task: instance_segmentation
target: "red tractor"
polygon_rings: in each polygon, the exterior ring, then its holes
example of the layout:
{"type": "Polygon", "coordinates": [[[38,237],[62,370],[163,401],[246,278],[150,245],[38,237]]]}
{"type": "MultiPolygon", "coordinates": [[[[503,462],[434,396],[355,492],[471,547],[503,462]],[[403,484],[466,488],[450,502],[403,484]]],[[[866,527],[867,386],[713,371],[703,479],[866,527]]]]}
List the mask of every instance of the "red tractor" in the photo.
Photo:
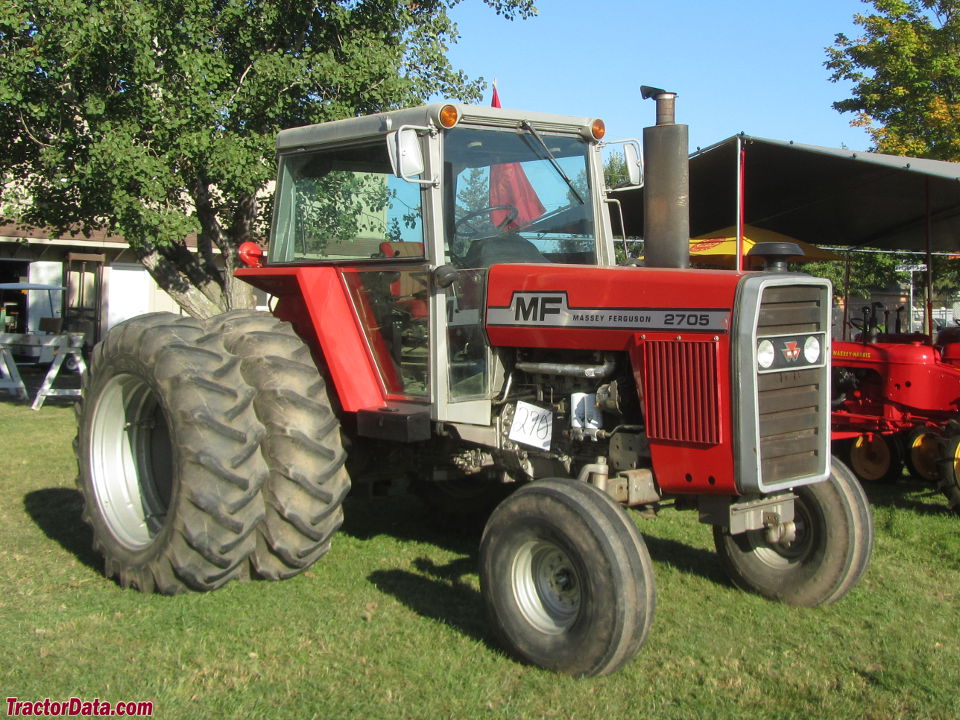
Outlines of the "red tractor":
{"type": "Polygon", "coordinates": [[[860,333],[853,342],[834,341],[832,351],[834,401],[832,418],[833,440],[845,446],[850,466],[860,479],[873,482],[893,480],[902,474],[904,462],[912,475],[937,485],[945,494],[953,511],[960,514],[960,328],[946,328],[938,333],[935,344],[930,345],[929,336],[919,333],[901,333],[898,312],[895,333],[880,332],[879,303],[864,309],[863,320],[857,323],[860,333]]]}
{"type": "Polygon", "coordinates": [[[278,138],[279,172],[268,260],[260,267],[256,247],[243,249],[252,265],[237,275],[277,299],[272,314],[238,310],[206,321],[155,313],[120,324],[96,348],[79,418],[78,454],[85,511],[108,574],[143,591],[209,590],[240,577],[283,578],[301,572],[326,552],[342,518],[342,502],[352,482],[418,486],[448,511],[484,509],[499,496],[480,541],[480,584],[492,629],[505,648],[523,661],[579,676],[611,673],[635,655],[650,629],[655,603],[653,564],[628,507],[654,511],[665,503],[696,511],[712,529],[719,556],[735,585],[787,603],[812,607],[837,600],[855,585],[868,564],[873,534],[869,504],[851,472],[830,456],[830,283],[795,273],[688,270],[687,265],[686,126],[672,122],[672,94],[656,90],[659,124],[645,130],[648,267],[615,267],[600,153],[603,124],[590,119],[440,103],[281,132],[278,138]]]}

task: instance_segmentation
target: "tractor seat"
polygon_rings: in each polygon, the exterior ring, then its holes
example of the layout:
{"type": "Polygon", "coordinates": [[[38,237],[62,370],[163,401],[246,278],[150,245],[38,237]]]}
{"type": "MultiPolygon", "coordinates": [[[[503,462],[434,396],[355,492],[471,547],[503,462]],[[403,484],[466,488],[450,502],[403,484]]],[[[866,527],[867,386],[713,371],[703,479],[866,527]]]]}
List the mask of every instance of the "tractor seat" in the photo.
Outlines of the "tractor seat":
{"type": "MultiPolygon", "coordinates": [[[[399,273],[399,278],[389,285],[391,294],[396,301],[396,305],[407,312],[414,318],[426,318],[428,314],[428,304],[426,299],[427,287],[422,273],[415,274],[408,271],[399,273]]],[[[399,258],[422,259],[424,255],[423,242],[385,242],[380,243],[379,250],[382,257],[387,258],[399,258]]]]}
{"type": "Polygon", "coordinates": [[[516,234],[510,234],[473,241],[464,258],[464,266],[470,268],[484,268],[499,263],[546,263],[550,262],[530,241],[516,234]]]}

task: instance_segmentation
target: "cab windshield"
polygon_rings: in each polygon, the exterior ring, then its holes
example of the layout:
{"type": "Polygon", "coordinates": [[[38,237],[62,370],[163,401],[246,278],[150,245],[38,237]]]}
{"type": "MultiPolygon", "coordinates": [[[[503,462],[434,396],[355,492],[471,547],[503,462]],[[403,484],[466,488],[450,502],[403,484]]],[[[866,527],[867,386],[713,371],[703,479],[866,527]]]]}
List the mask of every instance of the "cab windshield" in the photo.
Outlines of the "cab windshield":
{"type": "Polygon", "coordinates": [[[596,264],[595,218],[591,195],[588,155],[589,143],[581,138],[540,133],[526,124],[514,132],[454,128],[445,138],[445,249],[448,261],[461,268],[481,268],[500,262],[520,262],[596,264]]]}

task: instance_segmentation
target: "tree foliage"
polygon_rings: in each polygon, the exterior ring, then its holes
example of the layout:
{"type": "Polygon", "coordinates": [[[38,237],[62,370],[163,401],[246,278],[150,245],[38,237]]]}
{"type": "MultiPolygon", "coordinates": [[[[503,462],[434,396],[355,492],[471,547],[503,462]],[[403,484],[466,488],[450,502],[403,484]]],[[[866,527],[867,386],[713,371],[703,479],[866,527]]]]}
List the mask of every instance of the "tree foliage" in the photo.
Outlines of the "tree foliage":
{"type": "Polygon", "coordinates": [[[837,111],[858,113],[851,124],[867,128],[879,152],[954,161],[960,160],[960,0],[868,0],[876,12],[856,15],[853,21],[863,29],[863,36],[853,39],[838,33],[834,46],[827,48],[828,59],[825,64],[832,72],[832,81],[853,82],[852,97],[835,103],[837,111]]]}
{"type": "MultiPolygon", "coordinates": [[[[202,317],[247,304],[250,289],[232,278],[238,244],[266,233],[262,199],[275,171],[273,143],[278,129],[417,104],[436,94],[467,100],[478,100],[484,84],[451,67],[444,52],[459,35],[447,11],[460,0],[323,0],[305,4],[283,0],[139,0],[5,0],[0,6],[0,131],[6,141],[0,151],[4,210],[14,205],[21,222],[56,228],[103,228],[123,235],[154,277],[190,313],[202,317]],[[187,237],[195,234],[199,253],[187,252],[187,237]],[[220,254],[227,272],[219,271],[215,255],[220,254]]],[[[483,0],[506,19],[534,15],[533,0],[483,0]]]]}
{"type": "Polygon", "coordinates": [[[803,263],[796,268],[808,274],[829,279],[833,283],[835,295],[848,297],[852,303],[858,298],[869,298],[875,290],[895,287],[907,277],[896,271],[896,267],[901,264],[918,262],[916,256],[884,252],[871,252],[855,248],[846,254],[846,260],[836,261],[803,263]]]}
{"type": "Polygon", "coordinates": [[[605,184],[607,188],[615,188],[628,185],[630,184],[629,173],[625,156],[622,152],[612,152],[605,158],[603,166],[605,184]]]}

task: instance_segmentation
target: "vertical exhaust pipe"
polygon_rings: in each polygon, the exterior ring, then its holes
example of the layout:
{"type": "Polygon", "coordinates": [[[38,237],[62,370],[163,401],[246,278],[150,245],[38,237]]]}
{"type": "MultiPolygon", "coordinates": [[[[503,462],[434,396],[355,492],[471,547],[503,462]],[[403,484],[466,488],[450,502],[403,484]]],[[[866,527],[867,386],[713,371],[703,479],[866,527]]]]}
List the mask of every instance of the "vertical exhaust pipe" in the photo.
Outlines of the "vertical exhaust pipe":
{"type": "Polygon", "coordinates": [[[643,85],[641,91],[643,99],[654,98],[656,103],[656,125],[643,129],[643,148],[645,175],[644,184],[644,246],[645,266],[652,267],[685,268],[689,266],[689,242],[690,238],[689,195],[688,126],[675,123],[675,93],[643,85]]]}

